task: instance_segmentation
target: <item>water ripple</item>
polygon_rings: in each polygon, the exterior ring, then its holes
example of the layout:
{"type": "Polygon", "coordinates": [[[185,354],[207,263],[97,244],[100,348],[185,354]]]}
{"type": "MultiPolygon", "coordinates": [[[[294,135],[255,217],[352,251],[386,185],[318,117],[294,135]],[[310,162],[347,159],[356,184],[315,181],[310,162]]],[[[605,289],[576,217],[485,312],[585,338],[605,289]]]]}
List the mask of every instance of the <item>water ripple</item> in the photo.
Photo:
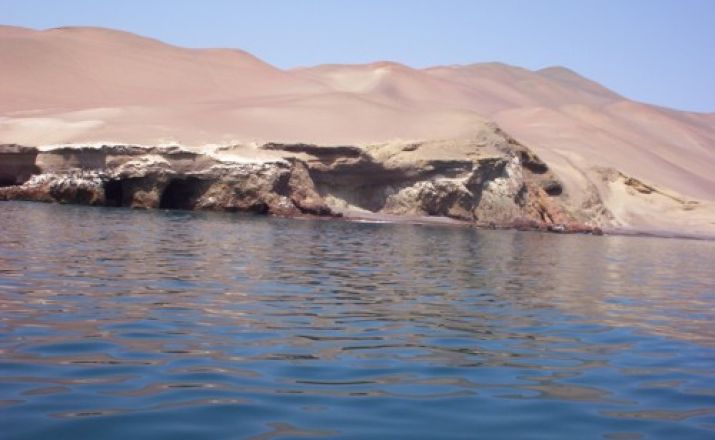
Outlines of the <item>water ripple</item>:
{"type": "Polygon", "coordinates": [[[610,438],[712,438],[715,432],[715,276],[712,266],[714,242],[631,237],[567,236],[448,227],[289,220],[182,212],[146,212],[18,203],[0,205],[0,430],[4,438],[83,437],[289,438],[304,437],[355,438],[472,438],[476,431],[489,438],[610,438]]]}

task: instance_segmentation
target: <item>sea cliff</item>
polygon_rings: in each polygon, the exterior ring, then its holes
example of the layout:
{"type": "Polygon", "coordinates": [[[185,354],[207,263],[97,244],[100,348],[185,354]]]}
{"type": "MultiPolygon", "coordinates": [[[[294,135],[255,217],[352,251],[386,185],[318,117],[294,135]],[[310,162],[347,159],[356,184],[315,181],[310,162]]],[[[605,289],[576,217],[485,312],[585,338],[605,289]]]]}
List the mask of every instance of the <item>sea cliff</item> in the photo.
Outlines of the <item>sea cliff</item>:
{"type": "Polygon", "coordinates": [[[321,216],[339,218],[448,218],[486,228],[512,228],[570,232],[598,233],[608,213],[596,199],[591,210],[578,212],[568,207],[562,182],[538,156],[497,128],[493,127],[471,138],[418,142],[398,142],[375,145],[351,145],[327,146],[299,143],[266,143],[258,145],[230,145],[189,148],[176,145],[160,146],[109,144],[40,146],[0,145],[0,200],[22,200],[150,209],[177,209],[249,212],[282,216],[321,216]]]}

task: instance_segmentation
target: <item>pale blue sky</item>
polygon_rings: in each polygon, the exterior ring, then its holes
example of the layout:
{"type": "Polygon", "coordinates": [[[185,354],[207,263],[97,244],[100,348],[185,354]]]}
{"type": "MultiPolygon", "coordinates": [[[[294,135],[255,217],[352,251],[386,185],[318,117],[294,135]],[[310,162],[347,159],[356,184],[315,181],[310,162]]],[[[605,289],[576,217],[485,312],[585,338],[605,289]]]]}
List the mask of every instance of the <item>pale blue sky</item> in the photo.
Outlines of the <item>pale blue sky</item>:
{"type": "Polygon", "coordinates": [[[229,0],[0,0],[0,23],[39,28],[73,25],[93,25],[127,30],[182,46],[195,47],[237,47],[248,51],[268,62],[283,68],[324,63],[357,63],[388,59],[419,67],[434,65],[497,61],[534,69],[554,65],[566,66],[632,99],[682,109],[715,112],[715,0],[463,0],[274,0],[233,1],[229,0]]]}

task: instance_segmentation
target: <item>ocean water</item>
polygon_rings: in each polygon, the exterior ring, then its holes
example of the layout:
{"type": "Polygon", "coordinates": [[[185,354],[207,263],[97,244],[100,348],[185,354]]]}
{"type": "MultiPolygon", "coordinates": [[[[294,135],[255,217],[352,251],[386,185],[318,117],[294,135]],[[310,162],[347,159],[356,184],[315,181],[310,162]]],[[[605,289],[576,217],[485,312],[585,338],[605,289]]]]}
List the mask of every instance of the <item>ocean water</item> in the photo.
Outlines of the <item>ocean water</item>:
{"type": "Polygon", "coordinates": [[[380,438],[659,439],[715,439],[715,242],[641,237],[559,235],[508,231],[479,231],[465,227],[371,224],[314,220],[292,220],[238,215],[97,208],[9,202],[0,204],[0,439],[165,439],[380,438]]]}

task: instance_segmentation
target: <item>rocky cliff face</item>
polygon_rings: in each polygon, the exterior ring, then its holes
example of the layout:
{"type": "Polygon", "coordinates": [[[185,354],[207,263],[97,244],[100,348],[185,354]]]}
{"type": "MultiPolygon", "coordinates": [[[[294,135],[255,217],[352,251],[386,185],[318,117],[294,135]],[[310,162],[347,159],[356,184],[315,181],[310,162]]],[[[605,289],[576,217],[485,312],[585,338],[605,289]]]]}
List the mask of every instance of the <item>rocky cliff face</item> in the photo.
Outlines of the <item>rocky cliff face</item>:
{"type": "Polygon", "coordinates": [[[446,217],[490,228],[511,227],[559,231],[594,232],[599,221],[568,210],[562,183],[536,155],[497,129],[469,139],[358,146],[327,146],[267,143],[246,154],[244,146],[226,146],[200,151],[177,147],[148,147],[127,145],[63,146],[38,148],[12,145],[0,145],[0,200],[24,200],[138,208],[237,211],[286,216],[306,215],[344,217],[405,216],[412,218],[435,216],[446,217]],[[451,153],[445,154],[447,144],[451,153]]]}

